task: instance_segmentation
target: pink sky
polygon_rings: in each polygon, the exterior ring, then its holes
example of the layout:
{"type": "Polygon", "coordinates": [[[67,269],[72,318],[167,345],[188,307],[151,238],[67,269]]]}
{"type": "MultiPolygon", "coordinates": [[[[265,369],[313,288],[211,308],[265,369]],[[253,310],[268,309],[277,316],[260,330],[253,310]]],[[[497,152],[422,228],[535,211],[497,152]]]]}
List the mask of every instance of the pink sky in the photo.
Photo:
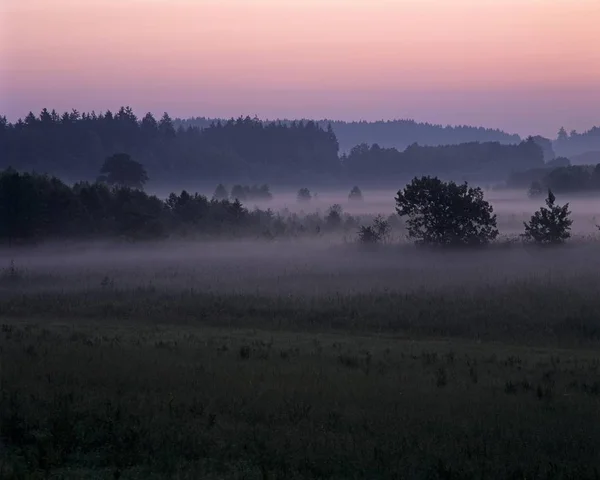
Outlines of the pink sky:
{"type": "Polygon", "coordinates": [[[348,119],[410,118],[438,123],[481,124],[523,133],[554,134],[560,125],[583,130],[600,123],[600,0],[0,0],[0,112],[12,119],[43,108],[97,110],[130,105],[139,113],[168,111],[174,116],[234,116],[245,114],[267,117],[322,117],[348,119]]]}

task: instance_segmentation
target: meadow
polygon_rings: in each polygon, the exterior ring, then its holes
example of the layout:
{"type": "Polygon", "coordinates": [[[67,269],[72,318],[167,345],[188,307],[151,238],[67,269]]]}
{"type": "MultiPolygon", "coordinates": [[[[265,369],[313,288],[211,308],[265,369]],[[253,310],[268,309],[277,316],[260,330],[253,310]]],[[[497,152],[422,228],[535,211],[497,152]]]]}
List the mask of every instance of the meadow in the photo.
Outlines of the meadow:
{"type": "MultiPolygon", "coordinates": [[[[368,250],[327,236],[315,239],[275,241],[167,242],[152,244],[74,244],[2,251],[0,282],[1,407],[0,412],[0,478],[195,479],[336,479],[363,478],[450,479],[495,478],[594,479],[600,477],[600,295],[600,243],[582,237],[560,248],[541,249],[505,242],[474,252],[435,252],[392,243],[368,250]]],[[[501,214],[500,221],[512,222],[512,215],[501,214]]]]}

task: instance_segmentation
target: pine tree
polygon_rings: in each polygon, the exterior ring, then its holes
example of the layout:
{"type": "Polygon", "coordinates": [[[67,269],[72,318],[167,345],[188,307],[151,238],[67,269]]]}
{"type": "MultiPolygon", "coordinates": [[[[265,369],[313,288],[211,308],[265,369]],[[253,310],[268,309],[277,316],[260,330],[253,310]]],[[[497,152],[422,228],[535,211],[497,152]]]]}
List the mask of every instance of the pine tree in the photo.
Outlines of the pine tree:
{"type": "Polygon", "coordinates": [[[216,188],[214,193],[213,196],[213,200],[219,201],[228,200],[229,196],[227,189],[223,184],[219,184],[216,188]]]}
{"type": "Polygon", "coordinates": [[[348,197],[350,201],[361,201],[363,200],[363,196],[361,191],[359,187],[358,186],[354,186],[351,190],[348,197]]]}

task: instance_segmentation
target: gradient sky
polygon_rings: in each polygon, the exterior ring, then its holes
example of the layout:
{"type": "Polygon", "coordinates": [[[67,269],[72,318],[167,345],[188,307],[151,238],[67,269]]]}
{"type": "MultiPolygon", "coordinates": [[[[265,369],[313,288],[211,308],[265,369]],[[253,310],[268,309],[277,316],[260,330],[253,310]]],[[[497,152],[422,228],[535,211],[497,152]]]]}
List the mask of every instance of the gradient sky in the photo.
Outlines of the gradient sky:
{"type": "Polygon", "coordinates": [[[265,117],[305,117],[353,119],[411,118],[445,124],[481,124],[521,133],[555,134],[560,126],[584,130],[600,123],[600,0],[0,0],[0,112],[13,120],[45,106],[58,109],[104,110],[130,104],[138,114],[167,111],[174,116],[233,116],[247,114],[265,117]]]}

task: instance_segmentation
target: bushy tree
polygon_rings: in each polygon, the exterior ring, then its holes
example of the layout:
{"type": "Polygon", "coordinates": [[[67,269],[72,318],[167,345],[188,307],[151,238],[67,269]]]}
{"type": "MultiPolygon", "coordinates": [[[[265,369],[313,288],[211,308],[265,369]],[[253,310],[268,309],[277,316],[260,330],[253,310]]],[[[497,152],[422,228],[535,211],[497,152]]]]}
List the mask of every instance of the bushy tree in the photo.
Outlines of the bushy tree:
{"type": "Polygon", "coordinates": [[[104,181],[110,185],[120,186],[124,187],[142,189],[144,185],[149,179],[146,171],[142,164],[133,160],[130,155],[123,153],[118,153],[109,157],[105,160],[100,172],[102,176],[98,180],[104,181]]]}
{"type": "Polygon", "coordinates": [[[570,218],[569,203],[561,206],[555,204],[555,195],[548,189],[548,196],[546,200],[546,207],[541,207],[531,218],[529,223],[524,222],[525,230],[524,237],[529,240],[539,244],[560,244],[567,240],[570,236],[570,232],[572,221],[570,218]]]}
{"type": "Polygon", "coordinates": [[[297,196],[298,203],[299,202],[307,202],[311,200],[312,196],[310,190],[307,188],[302,188],[298,191],[297,196]]]}
{"type": "Polygon", "coordinates": [[[361,191],[359,187],[358,186],[354,186],[351,190],[348,197],[350,201],[361,201],[363,200],[363,196],[361,191]]]}
{"type": "Polygon", "coordinates": [[[415,178],[404,189],[399,191],[396,198],[396,212],[402,217],[407,217],[406,223],[409,237],[419,244],[449,246],[483,245],[496,238],[498,234],[496,226],[496,217],[493,213],[493,208],[483,197],[483,191],[479,188],[469,187],[467,183],[458,185],[454,182],[444,182],[436,177],[415,178]]]}

